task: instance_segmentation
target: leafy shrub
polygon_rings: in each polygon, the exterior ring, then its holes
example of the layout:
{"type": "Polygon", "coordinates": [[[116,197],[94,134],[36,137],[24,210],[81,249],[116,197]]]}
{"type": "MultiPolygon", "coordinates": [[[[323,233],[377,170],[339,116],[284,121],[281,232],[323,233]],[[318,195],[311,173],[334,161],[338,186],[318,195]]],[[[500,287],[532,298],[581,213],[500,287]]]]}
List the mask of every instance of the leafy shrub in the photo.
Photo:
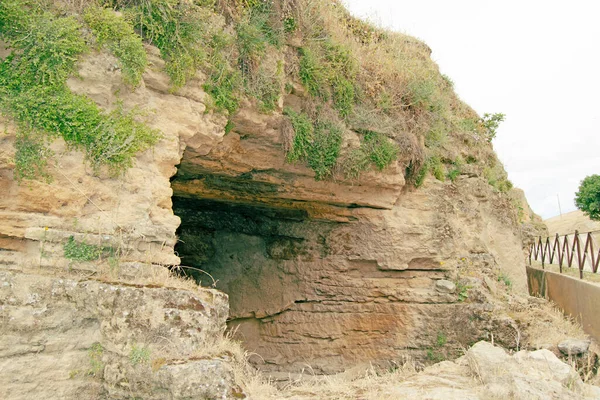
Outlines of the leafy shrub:
{"type": "Polygon", "coordinates": [[[301,81],[311,95],[318,97],[326,101],[328,100],[329,96],[326,90],[327,86],[327,80],[323,65],[316,54],[310,48],[301,48],[300,51],[301,56],[299,64],[299,74],[301,81]]]}
{"type": "Polygon", "coordinates": [[[311,95],[326,101],[332,98],[334,107],[343,119],[348,118],[352,112],[356,99],[356,90],[355,85],[357,64],[350,49],[329,39],[317,45],[300,49],[299,77],[311,95]]]}
{"type": "Polygon", "coordinates": [[[187,80],[194,76],[197,70],[208,57],[207,51],[211,44],[211,24],[210,20],[213,14],[209,9],[197,6],[190,2],[182,2],[167,0],[148,0],[126,10],[132,15],[131,19],[135,22],[136,26],[142,37],[159,48],[162,56],[166,63],[165,70],[170,77],[172,85],[176,89],[183,86],[187,80]]]}
{"type": "Polygon", "coordinates": [[[385,136],[376,132],[366,132],[363,143],[365,153],[368,154],[370,161],[380,170],[382,170],[388,166],[397,159],[399,150],[398,145],[393,142],[385,136]]]}
{"type": "Polygon", "coordinates": [[[466,163],[460,155],[456,157],[456,158],[452,163],[452,169],[448,172],[447,176],[453,183],[461,173],[462,166],[466,163]]]}
{"type": "Polygon", "coordinates": [[[236,70],[225,70],[221,75],[215,74],[210,75],[203,87],[212,97],[217,110],[226,110],[232,115],[239,107],[239,102],[238,91],[241,84],[241,76],[236,70]]]}
{"type": "MultiPolygon", "coordinates": [[[[0,35],[7,40],[13,50],[12,55],[3,61],[1,78],[2,86],[17,91],[23,86],[42,85],[61,85],[75,69],[77,58],[86,51],[87,47],[80,33],[80,24],[72,17],[63,17],[57,18],[48,13],[20,18],[16,16],[15,26],[10,26],[11,20],[4,23],[8,34],[3,31],[0,35]]],[[[21,12],[26,13],[29,11],[25,8],[21,12]]]]}
{"type": "Polygon", "coordinates": [[[314,135],[314,130],[313,123],[307,115],[303,113],[297,113],[290,109],[285,109],[284,114],[288,116],[294,130],[294,139],[290,150],[287,155],[288,162],[294,162],[300,160],[307,160],[314,135]]]}
{"type": "Polygon", "coordinates": [[[575,196],[575,202],[576,206],[593,220],[600,220],[600,175],[590,175],[582,180],[575,196]]]}
{"type": "Polygon", "coordinates": [[[323,180],[331,175],[336,164],[340,153],[342,141],[342,131],[341,127],[331,121],[325,120],[312,121],[305,113],[297,113],[286,108],[285,113],[290,119],[294,132],[294,138],[291,148],[288,153],[287,158],[290,163],[298,160],[307,162],[309,166],[315,173],[315,180],[323,180]]]}
{"type": "Polygon", "coordinates": [[[468,292],[471,287],[470,285],[466,284],[463,281],[459,280],[456,283],[457,290],[458,296],[458,302],[462,302],[466,301],[469,297],[468,292]]]}
{"type": "Polygon", "coordinates": [[[416,189],[422,186],[424,182],[428,172],[428,167],[427,163],[424,163],[418,170],[415,175],[414,185],[416,189]]]}
{"type": "Polygon", "coordinates": [[[460,169],[459,169],[455,167],[448,172],[447,176],[450,181],[453,182],[457,179],[461,172],[460,169]]]}
{"type": "Polygon", "coordinates": [[[96,37],[99,46],[107,45],[110,50],[119,60],[123,74],[124,80],[131,85],[136,86],[140,83],[142,75],[147,64],[147,57],[141,39],[134,31],[132,26],[124,19],[111,10],[97,7],[89,7],[86,11],[84,18],[87,23],[96,37]]]}
{"type": "Polygon", "coordinates": [[[75,261],[91,261],[98,260],[102,256],[103,252],[102,247],[95,245],[88,244],[85,242],[80,242],[75,240],[73,236],[70,236],[66,243],[63,246],[65,258],[75,261]]]}
{"type": "Polygon", "coordinates": [[[333,98],[334,106],[338,111],[341,117],[344,118],[348,117],[352,111],[354,102],[355,96],[354,86],[351,81],[343,77],[338,77],[333,85],[333,98]]]}
{"type": "Polygon", "coordinates": [[[50,181],[50,175],[45,171],[47,164],[47,160],[51,153],[44,142],[44,138],[34,132],[25,132],[21,131],[17,135],[15,143],[15,165],[14,176],[18,183],[25,179],[30,179],[41,178],[47,181],[50,181]]]}
{"type": "Polygon", "coordinates": [[[296,30],[298,26],[296,19],[292,16],[286,16],[283,21],[284,29],[286,33],[291,33],[295,31],[297,31],[296,30]]]}
{"type": "Polygon", "coordinates": [[[81,25],[73,17],[57,17],[45,12],[35,13],[24,5],[28,3],[15,1],[10,4],[21,4],[20,14],[28,14],[20,17],[16,11],[6,14],[15,16],[14,25],[9,21],[1,22],[7,31],[0,33],[9,42],[14,52],[0,63],[0,111],[14,119],[18,127],[16,170],[17,179],[33,179],[35,175],[45,177],[46,158],[50,153],[45,147],[44,135],[48,140],[61,136],[70,147],[82,149],[93,166],[108,165],[115,175],[131,165],[135,154],[148,148],[158,141],[159,133],[136,121],[133,114],[124,112],[120,107],[112,113],[105,114],[87,97],[73,94],[66,85],[66,79],[75,69],[77,59],[87,48],[81,36],[81,25]]]}
{"type": "Polygon", "coordinates": [[[342,141],[342,129],[337,125],[329,121],[318,121],[315,125],[313,142],[309,148],[308,157],[308,165],[315,171],[315,180],[323,180],[331,175],[340,153],[342,141]]]}
{"type": "Polygon", "coordinates": [[[501,113],[497,113],[493,114],[485,113],[481,119],[481,123],[485,129],[486,135],[486,141],[490,142],[495,138],[497,129],[500,123],[505,120],[505,115],[501,113]]]}
{"type": "Polygon", "coordinates": [[[158,132],[135,120],[135,114],[124,112],[120,106],[110,113],[104,115],[88,97],[72,94],[66,86],[50,87],[34,86],[21,92],[13,93],[4,101],[10,109],[10,114],[21,124],[43,132],[48,132],[52,136],[59,134],[72,147],[80,147],[85,150],[87,158],[94,168],[107,164],[115,176],[132,165],[134,155],[156,144],[160,136],[158,132]]]}

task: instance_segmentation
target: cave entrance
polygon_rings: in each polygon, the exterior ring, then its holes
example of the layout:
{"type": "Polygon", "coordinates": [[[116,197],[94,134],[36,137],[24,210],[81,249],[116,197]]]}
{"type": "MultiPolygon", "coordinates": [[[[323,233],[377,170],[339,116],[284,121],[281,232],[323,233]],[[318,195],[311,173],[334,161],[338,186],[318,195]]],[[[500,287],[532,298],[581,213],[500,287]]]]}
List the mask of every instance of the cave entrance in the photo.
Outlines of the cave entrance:
{"type": "Polygon", "coordinates": [[[253,204],[179,197],[173,197],[173,210],[182,220],[177,232],[179,240],[175,249],[181,259],[182,265],[190,268],[183,268],[182,273],[193,278],[204,286],[214,286],[226,292],[231,292],[237,281],[252,282],[264,292],[270,287],[261,285],[260,280],[269,275],[279,275],[277,271],[285,271],[286,265],[306,256],[314,250],[308,240],[306,230],[307,212],[303,210],[271,208],[261,204],[253,204]]]}
{"type": "Polygon", "coordinates": [[[174,196],[173,201],[173,210],[182,220],[177,233],[179,240],[175,249],[181,259],[182,273],[193,278],[204,286],[213,286],[229,295],[230,303],[230,317],[228,325],[237,327],[238,336],[244,343],[247,350],[258,353],[267,363],[278,364],[285,358],[281,353],[286,344],[274,347],[265,342],[264,337],[281,337],[282,333],[264,332],[275,327],[270,321],[296,306],[302,305],[315,290],[305,275],[306,267],[322,261],[327,255],[326,233],[332,229],[332,223],[312,220],[305,209],[277,208],[258,203],[239,203],[223,200],[211,200],[174,196]]]}

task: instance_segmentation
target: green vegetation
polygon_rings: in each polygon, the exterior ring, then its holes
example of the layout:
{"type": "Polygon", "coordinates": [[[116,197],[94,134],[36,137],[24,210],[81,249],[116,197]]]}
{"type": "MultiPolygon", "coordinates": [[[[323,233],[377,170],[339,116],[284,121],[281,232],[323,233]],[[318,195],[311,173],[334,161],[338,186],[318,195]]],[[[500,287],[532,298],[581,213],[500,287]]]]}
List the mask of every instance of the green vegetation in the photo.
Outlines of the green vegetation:
{"type": "Polygon", "coordinates": [[[64,253],[65,258],[69,259],[73,261],[91,261],[99,259],[102,256],[104,249],[100,246],[88,244],[84,241],[80,242],[75,240],[73,236],[70,236],[66,243],[65,243],[63,247],[64,253]]]}
{"type": "Polygon", "coordinates": [[[460,169],[455,167],[448,172],[447,176],[450,181],[454,182],[460,174],[461,173],[460,169]]]}
{"type": "Polygon", "coordinates": [[[447,337],[445,333],[443,332],[438,332],[436,340],[436,345],[437,347],[441,347],[445,345],[447,342],[447,337]]]}
{"type": "Polygon", "coordinates": [[[448,179],[449,179],[453,182],[456,180],[461,173],[461,170],[465,162],[461,156],[459,156],[451,163],[450,167],[451,167],[447,175],[448,179]]]}
{"type": "Polygon", "coordinates": [[[447,337],[445,333],[440,331],[437,334],[435,343],[433,348],[428,348],[426,355],[427,360],[435,363],[440,362],[446,360],[447,357],[442,350],[443,346],[445,346],[447,342],[447,337]]]}
{"type": "Polygon", "coordinates": [[[299,114],[286,108],[286,112],[294,129],[294,140],[287,157],[289,162],[300,161],[305,161],[315,173],[315,180],[322,180],[330,176],[337,162],[340,152],[342,140],[342,129],[335,123],[325,119],[314,122],[304,113],[299,114]]]}
{"type": "Polygon", "coordinates": [[[303,84],[311,95],[318,97],[327,102],[329,96],[328,92],[324,89],[327,87],[327,80],[324,67],[320,63],[313,51],[307,48],[300,49],[299,76],[303,84]]]}
{"type": "Polygon", "coordinates": [[[352,150],[345,158],[342,163],[342,167],[347,178],[352,179],[358,179],[363,171],[365,171],[373,165],[380,171],[387,167],[398,158],[399,150],[398,145],[386,136],[376,132],[366,132],[363,136],[360,148],[352,150]]]}
{"type": "Polygon", "coordinates": [[[466,284],[461,280],[460,279],[456,282],[456,286],[458,295],[458,300],[459,302],[463,302],[467,300],[469,298],[468,291],[471,287],[470,285],[466,284]]]}
{"type": "MultiPolygon", "coordinates": [[[[486,114],[481,118],[454,95],[452,80],[439,72],[426,45],[409,36],[383,30],[353,17],[337,2],[299,0],[299,4],[257,0],[200,0],[196,1],[164,0],[101,0],[87,7],[82,18],[76,17],[75,7],[67,4],[53,15],[51,3],[30,0],[4,0],[0,6],[0,38],[11,46],[13,53],[0,64],[0,106],[3,113],[15,119],[19,127],[17,180],[45,177],[50,139],[60,136],[73,148],[83,150],[94,168],[105,166],[116,176],[132,164],[134,155],[155,144],[160,136],[140,122],[139,114],[125,112],[121,106],[110,113],[101,112],[88,98],[71,93],[64,82],[74,73],[77,59],[88,50],[88,44],[111,51],[118,59],[124,81],[134,87],[139,84],[147,62],[143,42],[156,46],[165,62],[164,71],[169,75],[172,91],[177,91],[201,71],[212,110],[228,114],[227,133],[233,128],[232,119],[245,98],[253,99],[260,111],[268,113],[277,109],[282,95],[293,91],[293,82],[302,82],[308,95],[295,105],[295,112],[285,112],[294,127],[295,135],[286,159],[290,162],[305,161],[315,172],[315,179],[328,179],[340,171],[353,180],[368,168],[384,169],[396,160],[406,167],[406,178],[416,186],[421,186],[429,173],[440,180],[455,180],[460,174],[460,166],[451,161],[453,145],[482,146],[481,137],[491,142],[504,114],[486,114]],[[361,139],[360,148],[340,149],[347,130],[358,133],[361,139]],[[82,28],[82,21],[90,28],[91,34],[82,28]]],[[[507,191],[510,183],[492,170],[487,179],[500,191],[507,191]]]]}
{"type": "Polygon", "coordinates": [[[16,162],[15,177],[19,180],[48,176],[45,170],[49,153],[45,144],[58,136],[62,137],[70,147],[83,150],[94,169],[106,164],[112,173],[117,175],[132,164],[135,154],[152,146],[159,140],[159,133],[136,121],[136,115],[124,112],[120,106],[111,113],[104,113],[87,97],[73,94],[66,85],[66,79],[74,72],[78,57],[86,51],[87,47],[81,35],[81,24],[73,17],[58,17],[43,11],[25,0],[10,0],[0,5],[0,39],[6,40],[13,52],[0,63],[0,109],[2,113],[13,118],[19,129],[16,145],[16,162]]]}
{"type": "Polygon", "coordinates": [[[485,136],[487,141],[490,142],[494,139],[496,135],[496,131],[500,123],[505,120],[505,115],[501,113],[497,113],[493,114],[485,113],[481,119],[481,123],[485,130],[486,135],[485,136]]]}
{"type": "Polygon", "coordinates": [[[434,151],[433,154],[428,157],[420,168],[415,174],[414,182],[414,186],[417,188],[421,187],[424,182],[426,178],[428,173],[435,177],[438,181],[444,181],[447,175],[445,171],[445,167],[439,155],[434,151]]]}
{"type": "Polygon", "coordinates": [[[124,19],[111,10],[97,7],[88,7],[84,17],[85,21],[91,29],[97,39],[97,43],[99,47],[107,45],[110,50],[119,60],[124,79],[128,83],[134,86],[139,85],[143,73],[147,64],[147,57],[141,39],[134,31],[132,26],[124,19]]]}
{"type": "Polygon", "coordinates": [[[290,109],[285,109],[284,114],[288,116],[294,130],[294,138],[292,146],[287,155],[288,162],[294,162],[300,160],[304,161],[308,159],[309,152],[312,145],[314,134],[314,128],[311,120],[305,113],[297,113],[290,109]]]}
{"type": "Polygon", "coordinates": [[[399,151],[398,146],[385,136],[376,132],[367,132],[364,137],[364,140],[361,146],[361,148],[368,156],[371,162],[380,170],[382,170],[388,166],[397,159],[399,151]]]}
{"type": "Polygon", "coordinates": [[[14,173],[15,179],[19,182],[25,179],[34,179],[39,178],[47,181],[51,181],[51,177],[46,171],[48,157],[50,157],[52,153],[45,144],[43,136],[33,132],[22,131],[17,134],[15,145],[15,169],[14,173]]]}
{"type": "Polygon", "coordinates": [[[352,113],[356,98],[355,87],[357,64],[349,48],[329,40],[313,46],[300,49],[299,76],[302,82],[311,95],[318,97],[323,101],[332,99],[334,107],[342,118],[347,118],[352,113]]]}
{"type": "Polygon", "coordinates": [[[173,90],[181,89],[200,69],[208,76],[203,87],[210,95],[217,110],[233,114],[239,107],[241,97],[245,94],[257,99],[262,111],[274,110],[283,85],[283,64],[274,54],[283,41],[283,25],[273,24],[272,2],[249,1],[236,4],[233,19],[234,33],[227,29],[223,11],[212,1],[186,2],[171,0],[148,0],[144,2],[117,2],[116,9],[124,11],[146,41],[158,47],[165,62],[165,72],[170,76],[173,90]]]}
{"type": "Polygon", "coordinates": [[[332,174],[333,169],[336,165],[340,152],[342,140],[342,128],[334,122],[326,121],[318,121],[314,127],[314,136],[313,141],[309,149],[307,161],[309,165],[315,173],[315,180],[322,180],[328,177],[332,174]]]}
{"type": "MultiPolygon", "coordinates": [[[[98,376],[102,372],[104,368],[104,364],[102,360],[102,355],[103,357],[104,350],[103,346],[99,343],[95,342],[88,351],[88,355],[90,364],[90,368],[87,375],[98,376]]],[[[76,374],[77,374],[77,371],[72,371],[76,374]]]]}
{"type": "Polygon", "coordinates": [[[145,364],[149,363],[150,359],[151,352],[149,348],[144,346],[145,347],[140,347],[136,344],[134,344],[131,349],[129,356],[130,361],[133,366],[140,364],[145,364]]]}
{"type": "Polygon", "coordinates": [[[582,180],[576,194],[575,201],[577,208],[584,212],[591,220],[600,220],[600,175],[595,175],[588,176],[582,180]]]}
{"type": "Polygon", "coordinates": [[[432,362],[433,363],[438,363],[442,361],[446,360],[446,356],[443,353],[430,348],[430,349],[427,350],[426,356],[427,360],[432,362]]]}
{"type": "MultiPolygon", "coordinates": [[[[293,142],[287,156],[288,162],[305,161],[315,172],[315,180],[321,180],[331,176],[340,156],[343,133],[342,128],[339,124],[329,120],[316,118],[314,122],[306,113],[299,113],[287,108],[284,112],[289,118],[294,131],[293,142]]],[[[343,161],[342,165],[347,177],[356,178],[372,164],[381,171],[398,158],[398,146],[392,141],[383,135],[375,132],[366,132],[361,143],[361,147],[351,152],[343,161]]]]}
{"type": "Polygon", "coordinates": [[[497,279],[498,279],[499,282],[503,282],[504,283],[506,287],[511,288],[512,286],[512,282],[509,276],[504,273],[505,272],[500,272],[497,279]]]}
{"type": "Polygon", "coordinates": [[[498,164],[494,162],[490,168],[490,166],[486,166],[483,171],[483,175],[488,181],[488,183],[500,192],[505,193],[512,189],[513,185],[511,181],[507,179],[506,172],[498,164]]]}

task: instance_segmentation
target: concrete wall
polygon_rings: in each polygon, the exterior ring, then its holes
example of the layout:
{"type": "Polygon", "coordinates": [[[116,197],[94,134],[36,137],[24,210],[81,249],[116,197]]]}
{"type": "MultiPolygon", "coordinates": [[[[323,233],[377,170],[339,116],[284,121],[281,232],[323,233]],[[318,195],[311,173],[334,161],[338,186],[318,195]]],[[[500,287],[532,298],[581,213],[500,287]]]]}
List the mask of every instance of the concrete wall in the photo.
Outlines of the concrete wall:
{"type": "Polygon", "coordinates": [[[567,314],[577,319],[582,324],[584,331],[597,340],[600,340],[600,285],[591,283],[575,278],[548,271],[527,267],[527,272],[529,293],[534,296],[544,297],[552,301],[567,314]]]}

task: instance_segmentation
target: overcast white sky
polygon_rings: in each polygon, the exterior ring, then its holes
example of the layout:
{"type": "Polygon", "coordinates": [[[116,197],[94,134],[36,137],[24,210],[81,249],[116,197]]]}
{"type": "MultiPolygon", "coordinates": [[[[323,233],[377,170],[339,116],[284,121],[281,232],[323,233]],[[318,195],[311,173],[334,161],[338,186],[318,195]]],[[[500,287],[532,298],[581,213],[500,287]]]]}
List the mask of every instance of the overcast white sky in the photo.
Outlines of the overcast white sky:
{"type": "Polygon", "coordinates": [[[524,190],[533,210],[544,218],[558,215],[557,193],[560,198],[563,213],[576,209],[573,200],[580,182],[587,175],[600,174],[600,0],[545,1],[537,0],[345,0],[346,5],[354,15],[367,18],[383,26],[412,35],[426,42],[433,51],[432,57],[438,64],[442,72],[451,78],[460,97],[480,114],[500,112],[506,114],[506,121],[499,127],[494,146],[513,183],[524,190]]]}

